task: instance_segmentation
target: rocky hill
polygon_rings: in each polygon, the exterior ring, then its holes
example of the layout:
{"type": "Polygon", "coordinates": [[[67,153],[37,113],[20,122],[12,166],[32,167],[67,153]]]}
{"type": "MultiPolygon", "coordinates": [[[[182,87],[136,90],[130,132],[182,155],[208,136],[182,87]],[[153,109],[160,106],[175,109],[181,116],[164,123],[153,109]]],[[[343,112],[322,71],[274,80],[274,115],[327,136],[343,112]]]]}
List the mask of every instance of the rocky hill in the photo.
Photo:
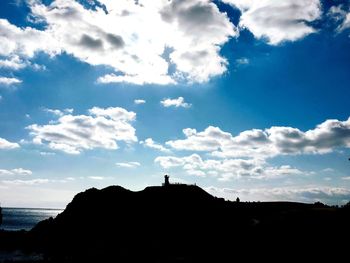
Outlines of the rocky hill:
{"type": "Polygon", "coordinates": [[[231,202],[212,196],[196,185],[179,185],[173,185],[148,187],[141,191],[134,192],[115,185],[100,190],[93,188],[76,195],[63,212],[56,217],[41,222],[21,239],[21,248],[27,251],[41,253],[46,262],[197,262],[232,262],[238,257],[243,257],[247,260],[279,259],[281,253],[287,255],[289,259],[297,259],[301,255],[315,259],[321,253],[332,256],[341,255],[338,251],[346,251],[342,237],[346,237],[350,232],[349,222],[350,216],[349,209],[329,207],[321,204],[307,204],[287,202],[231,202]]]}

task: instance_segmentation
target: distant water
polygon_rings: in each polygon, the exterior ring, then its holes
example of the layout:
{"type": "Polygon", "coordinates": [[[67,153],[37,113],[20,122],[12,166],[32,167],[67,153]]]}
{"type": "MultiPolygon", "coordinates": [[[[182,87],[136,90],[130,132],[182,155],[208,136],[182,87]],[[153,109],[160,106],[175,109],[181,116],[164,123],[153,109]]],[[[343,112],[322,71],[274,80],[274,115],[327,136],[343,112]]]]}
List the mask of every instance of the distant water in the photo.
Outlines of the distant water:
{"type": "Polygon", "coordinates": [[[64,210],[58,209],[53,209],[31,208],[7,208],[3,207],[2,210],[3,218],[3,222],[1,226],[0,224],[0,229],[11,230],[19,230],[23,229],[25,230],[29,230],[33,227],[39,222],[45,219],[56,216],[64,210]]]}

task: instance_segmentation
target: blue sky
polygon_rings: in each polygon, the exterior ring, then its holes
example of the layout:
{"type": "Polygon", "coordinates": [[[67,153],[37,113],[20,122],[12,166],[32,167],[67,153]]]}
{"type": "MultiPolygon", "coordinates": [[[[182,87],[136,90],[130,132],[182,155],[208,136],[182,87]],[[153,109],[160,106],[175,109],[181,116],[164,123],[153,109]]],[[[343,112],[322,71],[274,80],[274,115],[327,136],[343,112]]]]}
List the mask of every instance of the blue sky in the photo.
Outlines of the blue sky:
{"type": "Polygon", "coordinates": [[[288,0],[234,0],[144,1],[5,0],[0,2],[0,202],[5,206],[48,207],[64,207],[76,193],[90,187],[102,187],[115,184],[134,190],[140,190],[147,186],[160,184],[165,173],[170,174],[172,181],[198,184],[214,195],[234,199],[238,196],[243,200],[290,200],[306,202],[320,201],[331,204],[341,204],[350,199],[350,121],[349,117],[350,23],[350,1],[288,0]]]}

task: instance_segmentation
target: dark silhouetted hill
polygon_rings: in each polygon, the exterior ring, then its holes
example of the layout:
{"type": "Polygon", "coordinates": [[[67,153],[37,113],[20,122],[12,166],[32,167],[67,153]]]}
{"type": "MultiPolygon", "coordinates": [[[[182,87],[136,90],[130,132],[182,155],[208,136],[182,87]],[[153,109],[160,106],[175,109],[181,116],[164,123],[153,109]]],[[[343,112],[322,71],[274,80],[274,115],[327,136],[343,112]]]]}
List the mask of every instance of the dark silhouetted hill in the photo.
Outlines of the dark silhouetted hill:
{"type": "Polygon", "coordinates": [[[328,207],[320,203],[310,204],[287,202],[231,202],[212,196],[196,185],[179,185],[160,187],[148,187],[142,191],[136,192],[130,191],[119,186],[111,186],[101,190],[93,188],[76,195],[63,212],[55,218],[42,221],[21,239],[21,246],[25,251],[43,253],[47,262],[233,262],[242,257],[246,260],[279,260],[282,253],[288,260],[297,259],[303,254],[303,259],[323,258],[330,256],[334,259],[347,249],[347,244],[341,239],[349,236],[349,209],[328,207]]]}

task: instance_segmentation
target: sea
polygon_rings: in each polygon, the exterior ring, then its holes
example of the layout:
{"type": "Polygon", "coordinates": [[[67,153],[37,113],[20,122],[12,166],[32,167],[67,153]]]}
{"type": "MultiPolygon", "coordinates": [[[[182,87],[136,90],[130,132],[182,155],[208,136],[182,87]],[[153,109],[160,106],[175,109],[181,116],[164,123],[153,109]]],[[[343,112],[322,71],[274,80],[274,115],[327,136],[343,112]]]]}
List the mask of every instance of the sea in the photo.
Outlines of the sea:
{"type": "Polygon", "coordinates": [[[15,208],[3,207],[2,210],[3,217],[3,221],[0,226],[0,230],[1,229],[12,231],[25,230],[29,230],[35,226],[39,222],[45,219],[52,217],[56,217],[60,213],[64,211],[61,209],[56,209],[34,208],[15,208]]]}

